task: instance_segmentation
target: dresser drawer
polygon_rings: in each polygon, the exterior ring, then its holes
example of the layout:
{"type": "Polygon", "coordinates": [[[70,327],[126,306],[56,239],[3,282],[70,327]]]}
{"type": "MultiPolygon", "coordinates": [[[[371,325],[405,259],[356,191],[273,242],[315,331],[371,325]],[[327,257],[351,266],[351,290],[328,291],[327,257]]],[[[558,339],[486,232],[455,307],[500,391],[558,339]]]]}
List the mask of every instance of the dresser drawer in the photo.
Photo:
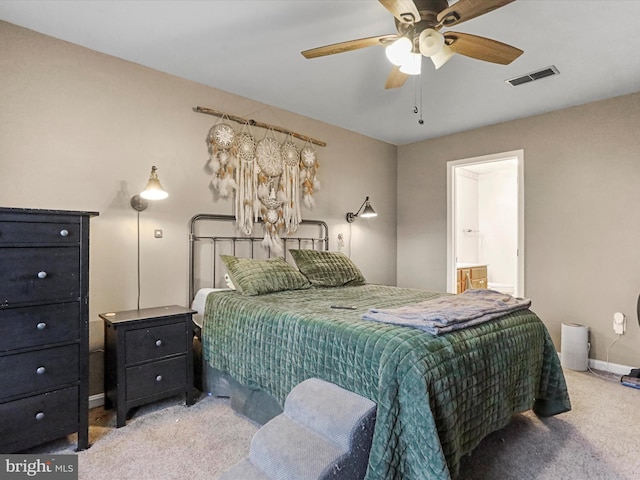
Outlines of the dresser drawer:
{"type": "Polygon", "coordinates": [[[38,306],[0,309],[0,353],[8,351],[48,344],[72,341],[78,339],[80,327],[80,306],[78,302],[38,306]]]}
{"type": "Polygon", "coordinates": [[[131,364],[164,357],[170,355],[185,353],[187,348],[185,338],[185,322],[183,320],[178,323],[150,327],[126,331],[125,342],[126,346],[125,361],[127,365],[131,364]]]}
{"type": "Polygon", "coordinates": [[[66,247],[34,248],[0,248],[0,262],[3,266],[0,270],[0,303],[9,306],[19,303],[64,300],[78,300],[80,293],[80,260],[79,247],[66,247]]]}
{"type": "Polygon", "coordinates": [[[60,222],[56,223],[40,222],[28,222],[6,221],[0,223],[0,245],[5,244],[21,244],[36,245],[61,244],[78,245],[80,242],[80,227],[79,223],[70,223],[60,222]]]}
{"type": "Polygon", "coordinates": [[[79,346],[75,344],[61,347],[45,349],[19,354],[0,356],[0,384],[3,388],[0,392],[0,397],[4,398],[53,388],[79,381],[79,346]]]}
{"type": "Polygon", "coordinates": [[[186,382],[186,369],[187,361],[186,356],[182,356],[134,367],[128,367],[126,370],[126,396],[127,402],[171,390],[185,388],[186,382]]]}
{"type": "Polygon", "coordinates": [[[18,445],[29,438],[30,443],[39,443],[51,440],[72,431],[76,431],[79,420],[78,413],[78,387],[71,387],[64,389],[47,393],[24,399],[0,404],[0,450],[3,454],[8,452],[1,446],[5,445],[18,445]]]}

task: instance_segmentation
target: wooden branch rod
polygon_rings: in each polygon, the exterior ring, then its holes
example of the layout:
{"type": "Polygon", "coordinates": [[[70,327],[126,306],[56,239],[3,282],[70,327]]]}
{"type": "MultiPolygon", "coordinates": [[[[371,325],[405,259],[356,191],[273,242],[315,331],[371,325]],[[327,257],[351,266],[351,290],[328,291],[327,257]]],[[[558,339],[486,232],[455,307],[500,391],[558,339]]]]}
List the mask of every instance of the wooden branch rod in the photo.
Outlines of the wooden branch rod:
{"type": "Polygon", "coordinates": [[[196,112],[212,115],[219,117],[226,117],[230,120],[242,124],[246,124],[276,131],[289,135],[289,134],[298,139],[309,142],[322,147],[327,146],[326,142],[309,137],[286,129],[282,127],[276,126],[251,119],[247,119],[209,108],[197,106],[192,109],[196,112]]]}

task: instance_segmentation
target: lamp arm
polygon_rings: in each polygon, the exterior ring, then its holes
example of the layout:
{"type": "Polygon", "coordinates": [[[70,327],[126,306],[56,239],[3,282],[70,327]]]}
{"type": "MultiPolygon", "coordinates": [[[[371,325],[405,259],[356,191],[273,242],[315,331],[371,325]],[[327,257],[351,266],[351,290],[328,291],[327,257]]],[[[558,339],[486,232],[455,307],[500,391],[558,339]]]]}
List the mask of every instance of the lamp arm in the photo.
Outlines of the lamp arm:
{"type": "Polygon", "coordinates": [[[359,215],[366,204],[369,200],[369,196],[366,196],[365,200],[364,201],[360,207],[356,212],[355,214],[352,212],[348,212],[346,216],[346,219],[348,223],[352,223],[355,219],[359,215]]]}
{"type": "Polygon", "coordinates": [[[363,203],[357,211],[354,216],[357,217],[361,212],[366,204],[369,200],[369,196],[367,196],[364,201],[363,203]]]}

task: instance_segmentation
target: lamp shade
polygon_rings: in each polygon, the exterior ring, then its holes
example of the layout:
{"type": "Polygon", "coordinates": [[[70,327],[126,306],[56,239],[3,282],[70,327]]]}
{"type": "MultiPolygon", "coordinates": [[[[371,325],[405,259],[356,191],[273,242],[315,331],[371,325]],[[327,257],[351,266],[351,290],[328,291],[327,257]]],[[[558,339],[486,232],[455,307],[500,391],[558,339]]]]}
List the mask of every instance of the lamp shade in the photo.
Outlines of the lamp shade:
{"type": "Polygon", "coordinates": [[[406,37],[401,37],[386,47],[385,52],[387,57],[391,63],[397,66],[401,66],[405,63],[407,58],[411,53],[412,47],[412,43],[410,39],[406,37]]]}
{"type": "Polygon", "coordinates": [[[443,45],[439,52],[434,55],[430,57],[435,66],[436,69],[438,69],[442,66],[453,56],[455,52],[447,45],[443,45]]]}
{"type": "Polygon", "coordinates": [[[444,45],[444,36],[439,32],[431,28],[427,28],[420,33],[419,40],[419,48],[421,54],[427,57],[431,57],[439,53],[444,45]]]}
{"type": "Polygon", "coordinates": [[[159,200],[164,199],[168,197],[168,193],[164,189],[160,183],[157,174],[157,167],[153,165],[151,172],[149,180],[144,190],[140,193],[140,197],[149,200],[159,200]]]}
{"type": "Polygon", "coordinates": [[[410,53],[406,60],[400,67],[400,72],[404,73],[408,75],[420,75],[421,71],[422,55],[414,53],[410,53]]]}
{"type": "Polygon", "coordinates": [[[378,215],[377,214],[370,204],[370,202],[366,200],[365,205],[365,206],[360,216],[366,218],[376,217],[378,215]]]}

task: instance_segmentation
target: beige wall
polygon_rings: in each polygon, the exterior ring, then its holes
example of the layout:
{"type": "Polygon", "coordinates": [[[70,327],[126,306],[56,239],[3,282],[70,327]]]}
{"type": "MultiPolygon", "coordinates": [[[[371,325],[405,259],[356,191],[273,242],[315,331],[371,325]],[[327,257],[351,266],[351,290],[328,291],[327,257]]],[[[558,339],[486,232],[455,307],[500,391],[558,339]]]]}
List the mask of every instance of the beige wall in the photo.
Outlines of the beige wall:
{"type": "MultiPolygon", "coordinates": [[[[232,213],[230,200],[215,200],[209,189],[210,178],[205,169],[208,156],[205,139],[216,118],[191,111],[194,106],[204,106],[281,126],[325,141],[329,146],[318,149],[320,190],[316,196],[317,205],[313,211],[303,210],[303,217],[325,220],[329,224],[331,248],[335,250],[337,233],[344,233],[347,243],[352,232],[351,256],[371,283],[396,284],[396,147],[336,127],[147,68],[0,22],[0,206],[100,211],[100,216],[91,221],[90,289],[91,347],[95,350],[102,347],[102,325],[97,313],[136,308],[136,212],[129,207],[129,199],[146,185],[151,165],[158,165],[161,183],[170,194],[169,199],[151,205],[141,216],[142,307],[175,304],[185,305],[188,301],[188,221],[196,213],[232,213]],[[380,216],[372,220],[346,224],[345,213],[357,209],[368,194],[380,216]],[[152,238],[155,228],[164,229],[164,239],[152,238]]],[[[101,391],[99,359],[92,371],[92,392],[101,391]]],[[[265,131],[257,128],[253,133],[259,140],[265,131]]]]}
{"type": "Polygon", "coordinates": [[[627,315],[627,333],[609,349],[609,362],[631,366],[640,366],[640,331],[636,315],[636,302],[640,289],[640,137],[640,93],[621,97],[400,147],[398,155],[398,285],[446,290],[446,188],[446,165],[448,161],[520,149],[524,149],[525,203],[525,295],[533,300],[532,308],[546,323],[558,348],[562,321],[588,325],[591,333],[591,358],[606,360],[608,347],[616,337],[612,328],[613,312],[620,311],[627,315]]]}

